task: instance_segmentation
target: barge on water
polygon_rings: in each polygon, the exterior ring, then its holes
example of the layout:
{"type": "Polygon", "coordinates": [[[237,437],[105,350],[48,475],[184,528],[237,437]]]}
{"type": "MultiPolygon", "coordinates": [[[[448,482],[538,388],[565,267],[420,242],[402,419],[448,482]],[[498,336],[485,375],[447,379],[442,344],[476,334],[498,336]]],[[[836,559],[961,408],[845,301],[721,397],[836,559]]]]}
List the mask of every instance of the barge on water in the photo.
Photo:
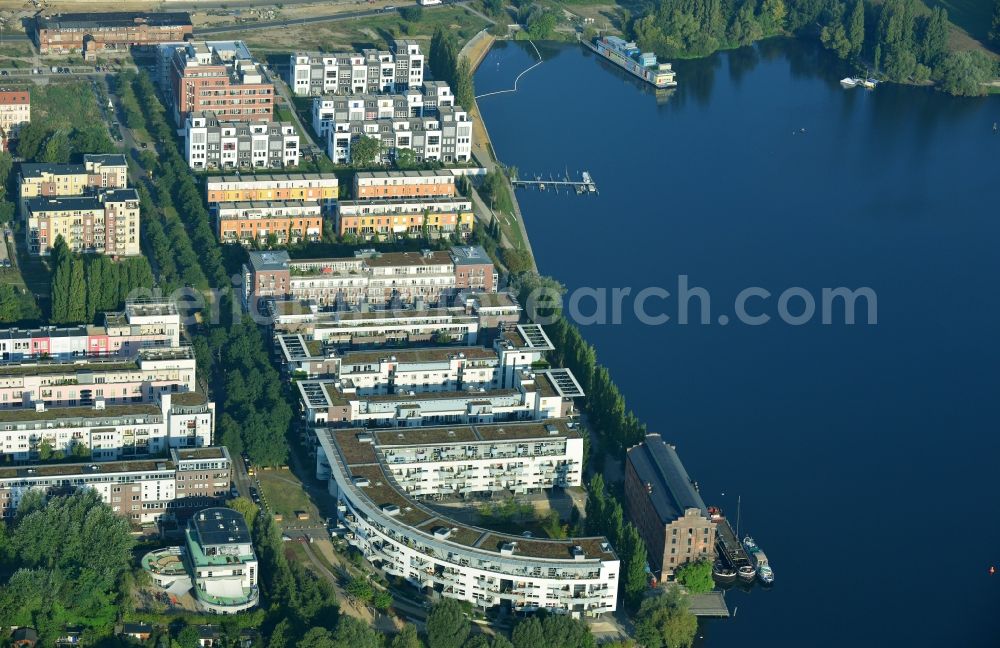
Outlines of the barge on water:
{"type": "Polygon", "coordinates": [[[618,37],[612,36],[597,37],[593,42],[583,41],[594,51],[634,75],[658,88],[668,88],[677,86],[676,75],[670,63],[658,63],[655,53],[642,53],[635,42],[628,42],[618,37]]]}
{"type": "Polygon", "coordinates": [[[716,525],[716,541],[718,553],[722,566],[730,568],[724,573],[718,566],[715,571],[717,579],[723,582],[732,582],[727,576],[734,571],[741,582],[752,583],[756,578],[756,569],[749,557],[743,545],[738,539],[729,522],[717,507],[709,507],[710,518],[716,525]]]}

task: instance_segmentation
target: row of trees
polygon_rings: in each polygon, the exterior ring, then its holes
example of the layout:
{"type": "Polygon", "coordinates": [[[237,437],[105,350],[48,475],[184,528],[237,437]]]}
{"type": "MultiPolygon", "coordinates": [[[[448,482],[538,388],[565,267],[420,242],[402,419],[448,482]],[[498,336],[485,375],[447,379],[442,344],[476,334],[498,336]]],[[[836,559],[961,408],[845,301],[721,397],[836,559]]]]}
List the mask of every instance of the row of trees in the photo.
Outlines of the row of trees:
{"type": "Polygon", "coordinates": [[[39,120],[25,125],[19,130],[16,148],[18,155],[26,160],[47,163],[68,163],[73,158],[86,153],[115,153],[115,148],[105,126],[100,123],[81,124],[70,129],[53,129],[44,121],[39,120]]]}
{"type": "Polygon", "coordinates": [[[111,635],[119,607],[129,596],[131,550],[134,544],[127,522],[102,502],[99,495],[91,490],[82,490],[69,495],[53,497],[46,502],[42,492],[32,491],[24,495],[11,526],[0,523],[0,570],[7,576],[0,590],[0,618],[3,624],[33,627],[38,631],[41,645],[51,646],[67,625],[78,625],[97,636],[111,635]]]}
{"type": "Polygon", "coordinates": [[[92,323],[99,312],[120,309],[130,295],[140,296],[153,287],[153,275],[148,261],[143,257],[134,257],[113,261],[104,255],[82,255],[71,252],[60,235],[56,241],[51,254],[53,268],[50,291],[51,303],[50,321],[54,323],[92,323]]]}
{"type": "Polygon", "coordinates": [[[195,337],[194,344],[199,371],[205,371],[210,380],[216,402],[223,406],[218,421],[217,438],[234,453],[246,451],[254,463],[265,466],[286,465],[288,458],[286,435],[295,416],[285,392],[285,383],[270,361],[264,338],[251,319],[232,322],[229,327],[219,326],[212,328],[208,334],[195,337]]]}
{"type": "MultiPolygon", "coordinates": [[[[948,44],[949,23],[946,10],[940,6],[930,10],[917,0],[889,0],[879,3],[862,0],[658,0],[646,14],[634,20],[625,17],[631,33],[643,49],[652,50],[663,57],[700,57],[721,49],[745,46],[767,37],[783,33],[814,34],[817,26],[820,42],[840,57],[860,65],[867,60],[876,71],[892,81],[920,83],[935,79],[942,89],[953,94],[984,94],[987,89],[982,85],[996,74],[995,63],[982,52],[950,52],[948,44]]],[[[998,8],[993,32],[1000,37],[1000,12],[998,8]]]]}
{"type": "Polygon", "coordinates": [[[624,512],[621,502],[607,492],[602,474],[598,472],[591,479],[588,485],[588,492],[586,524],[588,533],[602,535],[608,538],[613,544],[620,558],[622,567],[619,580],[622,596],[627,606],[633,610],[638,608],[648,584],[647,563],[647,552],[644,542],[633,524],[625,520],[624,512]]]}
{"type": "Polygon", "coordinates": [[[647,14],[634,21],[631,26],[632,34],[643,49],[651,50],[664,57],[695,57],[707,55],[717,50],[744,46],[766,37],[780,33],[785,29],[788,11],[784,0],[744,0],[737,2],[722,0],[659,0],[647,14]]]}
{"type": "Polygon", "coordinates": [[[475,101],[475,94],[471,67],[467,59],[459,55],[461,47],[455,33],[440,27],[435,31],[430,44],[428,56],[430,69],[436,79],[448,82],[454,93],[458,103],[470,111],[475,101]]]}

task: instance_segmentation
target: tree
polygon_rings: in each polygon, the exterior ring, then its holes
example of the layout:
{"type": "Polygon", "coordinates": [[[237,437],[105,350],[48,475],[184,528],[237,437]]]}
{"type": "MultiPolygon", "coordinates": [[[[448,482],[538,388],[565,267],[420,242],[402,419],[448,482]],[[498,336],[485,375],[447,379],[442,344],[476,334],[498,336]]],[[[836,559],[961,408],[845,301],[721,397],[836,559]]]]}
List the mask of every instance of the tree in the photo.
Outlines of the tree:
{"type": "Polygon", "coordinates": [[[529,16],[527,22],[527,33],[529,38],[533,40],[547,40],[551,39],[557,24],[557,15],[553,10],[539,8],[533,11],[529,16]]]}
{"type": "Polygon", "coordinates": [[[372,600],[372,604],[375,608],[377,610],[384,612],[390,609],[393,603],[393,598],[391,594],[384,590],[380,590],[374,593],[372,600]]]}
{"type": "Polygon", "coordinates": [[[864,45],[865,29],[865,10],[863,0],[857,0],[851,13],[849,19],[847,33],[847,37],[850,44],[850,57],[857,58],[861,53],[864,45]]]}
{"type": "Polygon", "coordinates": [[[423,7],[418,4],[403,7],[399,9],[399,13],[404,20],[411,23],[418,22],[423,18],[423,7]]]}
{"type": "Polygon", "coordinates": [[[177,634],[177,644],[182,648],[199,648],[200,644],[200,635],[198,630],[195,626],[187,625],[177,634]]]}
{"type": "Polygon", "coordinates": [[[414,625],[407,623],[402,629],[393,639],[391,643],[391,648],[425,648],[418,634],[417,629],[414,625]]]}
{"type": "Polygon", "coordinates": [[[340,619],[334,632],[332,646],[334,648],[383,648],[383,638],[381,634],[366,624],[353,617],[343,615],[340,619]]]}
{"type": "Polygon", "coordinates": [[[667,590],[664,594],[644,600],[636,619],[635,639],[646,648],[686,648],[692,645],[697,631],[697,619],[688,609],[687,601],[678,589],[674,587],[667,590]]]}
{"type": "Polygon", "coordinates": [[[584,623],[565,615],[541,614],[524,619],[515,626],[512,635],[512,643],[515,648],[594,648],[595,642],[588,626],[584,623]]]}
{"type": "Polygon", "coordinates": [[[526,250],[509,248],[503,248],[502,253],[502,259],[504,264],[511,273],[517,275],[528,271],[532,268],[530,255],[526,250]]]}
{"type": "Polygon", "coordinates": [[[627,605],[634,609],[639,606],[644,593],[648,586],[647,559],[647,552],[644,542],[635,527],[630,523],[623,527],[622,538],[619,544],[623,557],[624,577],[622,583],[625,601],[627,605]]]}
{"type": "Polygon", "coordinates": [[[134,542],[127,522],[111,510],[93,490],[81,490],[69,495],[54,497],[45,503],[41,493],[36,497],[23,499],[14,522],[7,553],[18,568],[0,590],[0,619],[20,625],[34,625],[41,637],[43,645],[52,645],[67,620],[110,634],[117,614],[116,598],[123,594],[122,579],[130,567],[134,542]]]}
{"type": "Polygon", "coordinates": [[[686,563],[682,565],[675,570],[675,579],[682,584],[692,593],[703,593],[711,591],[714,587],[714,583],[712,575],[712,563],[706,559],[686,563]]]}
{"type": "Polygon", "coordinates": [[[988,36],[989,40],[995,45],[1000,45],[1000,0],[996,0],[993,11],[991,26],[988,36]]]}
{"type": "Polygon", "coordinates": [[[253,528],[257,516],[260,510],[251,500],[245,497],[238,497],[227,502],[226,506],[236,511],[241,514],[246,522],[248,528],[253,528]]]}
{"type": "Polygon", "coordinates": [[[72,151],[69,138],[63,131],[57,131],[51,135],[45,143],[42,152],[40,156],[40,160],[45,163],[54,163],[63,164],[68,162],[72,151]]]}
{"type": "Polygon", "coordinates": [[[402,170],[411,169],[418,165],[415,154],[413,150],[409,148],[397,148],[394,161],[397,168],[402,170]]]}
{"type": "Polygon", "coordinates": [[[27,160],[36,160],[49,135],[48,128],[41,122],[31,122],[21,127],[18,133],[17,146],[16,150],[19,156],[27,160]]]}
{"type": "Polygon", "coordinates": [[[11,323],[16,322],[23,318],[20,299],[14,287],[8,284],[0,284],[0,322],[7,323],[11,323]]]}
{"type": "Polygon", "coordinates": [[[53,445],[49,440],[45,439],[41,443],[38,450],[39,459],[42,461],[47,461],[51,459],[53,454],[53,445]]]}
{"type": "Polygon", "coordinates": [[[995,73],[995,64],[987,55],[979,51],[966,50],[948,54],[936,71],[940,78],[940,86],[944,91],[954,95],[969,96],[985,95],[988,89],[986,85],[993,77],[995,73]]]}
{"type": "Polygon", "coordinates": [[[381,158],[382,146],[380,139],[363,135],[351,145],[351,161],[355,167],[362,168],[373,166],[381,158]]]}
{"type": "Polygon", "coordinates": [[[368,579],[363,577],[356,577],[351,580],[346,588],[347,593],[356,600],[364,604],[370,603],[374,595],[374,590],[368,579]]]}
{"type": "Polygon", "coordinates": [[[467,107],[473,105],[475,101],[475,92],[471,66],[467,58],[462,57],[458,62],[451,80],[456,99],[459,104],[467,107]]]}
{"type": "Polygon", "coordinates": [[[467,607],[457,600],[450,598],[443,598],[432,607],[427,617],[426,628],[429,648],[461,648],[470,633],[471,624],[467,614],[467,607]]]}

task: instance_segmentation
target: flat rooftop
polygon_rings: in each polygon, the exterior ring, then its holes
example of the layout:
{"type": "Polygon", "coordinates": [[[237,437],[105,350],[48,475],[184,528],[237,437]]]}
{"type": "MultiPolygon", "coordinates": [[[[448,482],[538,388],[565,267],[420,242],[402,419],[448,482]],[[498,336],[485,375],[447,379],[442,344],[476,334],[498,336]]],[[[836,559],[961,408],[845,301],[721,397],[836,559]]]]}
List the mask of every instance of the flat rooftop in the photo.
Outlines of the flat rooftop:
{"type": "Polygon", "coordinates": [[[336,185],[338,180],[337,175],[330,173],[292,173],[288,174],[247,174],[210,176],[206,177],[206,185],[210,187],[215,184],[225,183],[232,184],[263,182],[313,181],[322,181],[336,185]]]}
{"type": "Polygon", "coordinates": [[[537,422],[513,422],[498,424],[485,424],[366,430],[362,428],[317,430],[317,434],[326,434],[335,440],[347,465],[370,464],[379,461],[377,450],[381,448],[424,447],[431,449],[436,446],[463,445],[509,441],[544,440],[563,438],[582,438],[581,430],[564,419],[551,419],[537,422]]]}
{"type": "Polygon", "coordinates": [[[33,406],[17,409],[0,409],[0,421],[7,422],[66,421],[72,420],[83,421],[93,421],[119,418],[158,417],[163,415],[158,405],[146,403],[138,403],[106,406],[103,410],[92,407],[46,407],[44,411],[36,411],[33,406]]]}
{"type": "Polygon", "coordinates": [[[191,518],[192,523],[197,531],[197,536],[203,546],[234,544],[249,544],[251,540],[250,532],[242,515],[238,512],[232,509],[220,507],[213,507],[201,511],[191,518]]]}
{"type": "Polygon", "coordinates": [[[461,357],[468,360],[497,360],[497,355],[494,350],[479,346],[463,346],[459,347],[434,347],[383,349],[371,351],[348,351],[342,354],[342,364],[376,364],[382,362],[395,362],[399,364],[416,363],[444,362],[454,358],[461,357]]]}
{"type": "Polygon", "coordinates": [[[192,26],[190,14],[186,12],[81,12],[79,13],[62,13],[51,16],[41,16],[36,19],[39,29],[68,29],[98,27],[114,27],[121,28],[143,24],[154,26],[192,26]]]}
{"type": "MultiPolygon", "coordinates": [[[[502,556],[501,547],[513,543],[515,547],[512,557],[532,557],[543,559],[574,561],[576,547],[582,549],[585,559],[617,560],[617,556],[605,537],[558,539],[527,539],[520,536],[512,536],[460,523],[428,508],[402,491],[381,462],[349,464],[341,441],[349,442],[369,432],[363,430],[318,430],[323,445],[337,451],[347,467],[349,479],[366,479],[369,485],[356,487],[378,508],[398,507],[398,513],[391,516],[404,524],[431,535],[437,529],[450,529],[448,537],[439,541],[480,549],[502,556]]],[[[498,426],[463,426],[472,429],[498,426]]],[[[404,430],[403,435],[409,433],[424,430],[404,430]]]]}

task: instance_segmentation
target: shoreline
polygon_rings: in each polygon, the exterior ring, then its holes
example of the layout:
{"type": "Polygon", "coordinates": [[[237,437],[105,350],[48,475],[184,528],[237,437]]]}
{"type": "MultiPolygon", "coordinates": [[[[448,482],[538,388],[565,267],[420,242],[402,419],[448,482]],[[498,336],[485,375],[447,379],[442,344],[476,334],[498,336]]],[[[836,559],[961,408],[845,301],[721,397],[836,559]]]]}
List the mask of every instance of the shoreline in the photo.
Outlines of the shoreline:
{"type": "MultiPolygon", "coordinates": [[[[482,113],[478,105],[478,101],[474,100],[473,107],[469,110],[473,113],[474,125],[474,134],[473,155],[479,164],[489,171],[494,169],[499,162],[482,113]]],[[[459,54],[470,60],[470,67],[473,76],[498,39],[484,28],[465,44],[459,54]]],[[[513,217],[524,245],[523,249],[527,252],[531,263],[531,271],[538,275],[537,263],[533,252],[515,190],[508,180],[508,187],[514,212],[513,217]]],[[[502,227],[499,243],[502,248],[522,249],[505,236],[502,227]]]]}

